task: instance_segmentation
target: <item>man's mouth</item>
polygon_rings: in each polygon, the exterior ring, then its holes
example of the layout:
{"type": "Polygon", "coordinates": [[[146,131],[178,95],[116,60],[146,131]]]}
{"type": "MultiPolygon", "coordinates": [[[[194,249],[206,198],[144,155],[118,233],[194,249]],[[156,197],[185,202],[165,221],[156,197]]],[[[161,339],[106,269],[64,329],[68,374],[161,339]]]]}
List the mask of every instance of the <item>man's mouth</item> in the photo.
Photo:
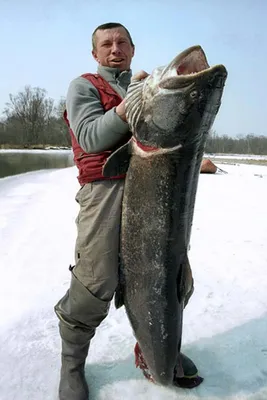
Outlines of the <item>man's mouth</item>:
{"type": "Polygon", "coordinates": [[[116,63],[120,63],[125,60],[122,58],[115,58],[117,59],[113,59],[110,61],[116,63]]]}

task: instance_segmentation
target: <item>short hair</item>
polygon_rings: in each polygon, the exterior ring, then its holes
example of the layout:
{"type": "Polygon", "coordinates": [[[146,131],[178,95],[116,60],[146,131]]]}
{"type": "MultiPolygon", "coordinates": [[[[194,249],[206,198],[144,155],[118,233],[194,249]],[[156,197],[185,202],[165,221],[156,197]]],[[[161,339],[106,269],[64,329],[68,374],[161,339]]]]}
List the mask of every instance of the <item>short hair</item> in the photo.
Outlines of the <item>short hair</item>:
{"type": "Polygon", "coordinates": [[[94,51],[96,47],[96,32],[99,30],[111,29],[121,27],[125,30],[128,37],[130,41],[131,46],[134,47],[134,44],[131,36],[127,28],[123,25],[119,23],[113,22],[109,22],[111,23],[107,23],[99,25],[94,31],[92,35],[92,46],[94,51]]]}

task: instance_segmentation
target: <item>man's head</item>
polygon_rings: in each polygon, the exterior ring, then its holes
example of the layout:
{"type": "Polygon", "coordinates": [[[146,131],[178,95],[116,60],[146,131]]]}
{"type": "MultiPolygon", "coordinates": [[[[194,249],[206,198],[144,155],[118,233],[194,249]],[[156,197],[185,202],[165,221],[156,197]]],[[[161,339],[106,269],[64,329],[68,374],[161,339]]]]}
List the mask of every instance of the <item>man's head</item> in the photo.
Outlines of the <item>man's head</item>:
{"type": "Polygon", "coordinates": [[[92,54],[96,61],[101,65],[120,69],[120,71],[129,70],[130,68],[132,58],[134,55],[135,47],[132,40],[131,36],[129,32],[122,24],[118,23],[107,23],[97,27],[93,33],[92,38],[92,48],[93,46],[92,54]]]}

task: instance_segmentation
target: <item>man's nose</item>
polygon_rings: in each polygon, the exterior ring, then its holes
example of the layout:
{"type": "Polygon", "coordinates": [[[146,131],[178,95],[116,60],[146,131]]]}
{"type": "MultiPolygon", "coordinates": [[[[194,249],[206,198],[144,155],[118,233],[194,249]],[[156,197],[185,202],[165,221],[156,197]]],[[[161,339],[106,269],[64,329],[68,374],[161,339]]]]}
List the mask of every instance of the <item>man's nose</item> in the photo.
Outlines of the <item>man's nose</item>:
{"type": "Polygon", "coordinates": [[[117,43],[115,41],[112,45],[112,52],[113,54],[117,54],[121,52],[119,47],[117,43]]]}

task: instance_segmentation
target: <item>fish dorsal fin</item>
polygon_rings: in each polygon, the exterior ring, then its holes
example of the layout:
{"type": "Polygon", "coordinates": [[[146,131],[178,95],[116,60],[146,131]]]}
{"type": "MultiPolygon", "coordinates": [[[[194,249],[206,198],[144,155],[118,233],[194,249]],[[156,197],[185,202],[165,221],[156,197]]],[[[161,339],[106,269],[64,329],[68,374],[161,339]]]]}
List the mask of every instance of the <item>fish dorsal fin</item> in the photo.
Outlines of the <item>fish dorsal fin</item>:
{"type": "Polygon", "coordinates": [[[143,107],[143,103],[142,99],[143,89],[145,82],[147,78],[144,78],[146,79],[131,82],[129,86],[127,91],[125,109],[126,107],[126,115],[129,126],[131,131],[134,132],[141,115],[143,107]]]}

